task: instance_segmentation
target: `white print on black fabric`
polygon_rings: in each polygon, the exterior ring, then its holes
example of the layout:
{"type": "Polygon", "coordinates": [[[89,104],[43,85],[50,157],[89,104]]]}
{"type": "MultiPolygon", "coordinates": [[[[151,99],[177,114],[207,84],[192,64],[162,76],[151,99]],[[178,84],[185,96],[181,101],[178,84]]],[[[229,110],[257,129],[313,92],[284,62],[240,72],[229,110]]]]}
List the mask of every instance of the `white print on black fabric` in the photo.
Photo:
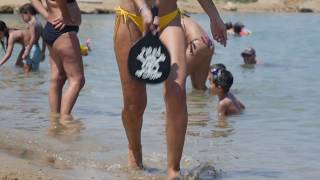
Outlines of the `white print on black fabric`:
{"type": "Polygon", "coordinates": [[[138,77],[144,79],[154,80],[159,78],[162,76],[162,72],[159,72],[160,64],[158,63],[165,61],[166,57],[165,55],[161,53],[161,48],[160,46],[157,48],[147,47],[143,47],[140,54],[137,56],[137,60],[138,60],[142,63],[141,68],[141,69],[136,71],[135,74],[138,77]]]}

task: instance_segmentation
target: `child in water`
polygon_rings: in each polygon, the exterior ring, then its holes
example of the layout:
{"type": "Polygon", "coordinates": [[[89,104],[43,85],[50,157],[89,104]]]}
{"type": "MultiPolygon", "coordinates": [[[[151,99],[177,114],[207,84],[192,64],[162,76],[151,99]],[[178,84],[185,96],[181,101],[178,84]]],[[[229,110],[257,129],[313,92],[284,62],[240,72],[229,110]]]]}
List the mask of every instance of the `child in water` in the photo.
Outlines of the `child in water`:
{"type": "MultiPolygon", "coordinates": [[[[2,47],[5,52],[5,54],[3,58],[2,58],[0,62],[0,66],[1,66],[7,62],[11,56],[13,51],[14,43],[18,43],[22,45],[22,49],[17,59],[16,64],[18,66],[23,66],[22,61],[26,57],[28,61],[30,59],[33,61],[40,62],[41,57],[41,53],[39,49],[35,48],[32,53],[31,57],[27,57],[32,48],[31,38],[31,34],[30,31],[26,30],[11,29],[6,26],[5,22],[4,22],[0,20],[0,35],[1,43],[2,47]]],[[[37,70],[38,66],[38,63],[34,63],[32,68],[37,70]]],[[[29,70],[25,65],[25,71],[29,70]]]]}
{"type": "Polygon", "coordinates": [[[27,23],[27,28],[24,30],[13,29],[9,29],[3,21],[0,22],[0,34],[1,42],[2,46],[5,51],[5,55],[0,62],[0,66],[8,61],[12,54],[14,43],[18,43],[23,46],[16,62],[16,66],[23,66],[25,72],[29,72],[32,70],[38,70],[40,61],[43,61],[45,57],[45,44],[42,45],[42,50],[40,49],[39,42],[42,32],[42,27],[41,23],[37,20],[35,16],[37,13],[35,9],[33,8],[31,4],[24,4],[19,10],[23,21],[27,23]]]}
{"type": "Polygon", "coordinates": [[[219,99],[218,108],[217,107],[219,116],[223,116],[230,115],[240,114],[245,108],[244,104],[241,102],[230,92],[229,91],[233,83],[233,77],[231,73],[222,66],[220,65],[218,66],[212,66],[210,70],[209,81],[210,81],[210,85],[209,87],[212,94],[217,95],[219,99]]]}
{"type": "Polygon", "coordinates": [[[23,58],[24,66],[25,71],[28,72],[32,70],[38,70],[39,64],[41,60],[42,62],[45,58],[45,52],[46,46],[43,40],[42,45],[42,47],[40,51],[39,40],[41,36],[43,28],[41,24],[37,19],[36,16],[37,12],[33,6],[29,3],[28,3],[20,7],[20,13],[22,18],[25,23],[27,23],[27,29],[30,33],[31,34],[31,38],[27,47],[26,48],[24,53],[22,57],[23,58]]]}

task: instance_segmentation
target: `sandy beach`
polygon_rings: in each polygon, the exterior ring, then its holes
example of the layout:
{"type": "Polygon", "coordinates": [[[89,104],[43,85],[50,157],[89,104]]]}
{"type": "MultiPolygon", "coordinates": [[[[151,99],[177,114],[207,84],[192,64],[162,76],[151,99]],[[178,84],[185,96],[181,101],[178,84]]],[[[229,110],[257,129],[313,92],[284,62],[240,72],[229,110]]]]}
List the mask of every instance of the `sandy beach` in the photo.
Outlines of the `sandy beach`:
{"type": "MultiPolygon", "coordinates": [[[[316,0],[259,0],[254,3],[236,3],[221,1],[217,2],[216,4],[220,11],[224,10],[227,11],[252,12],[315,12],[320,13],[320,1],[316,0]]],[[[118,4],[119,0],[78,0],[81,9],[83,13],[96,14],[100,14],[113,13],[114,9],[118,4]]],[[[27,0],[12,0],[8,1],[2,0],[0,2],[0,12],[7,12],[11,13],[17,10],[18,7],[25,3],[30,2],[27,0]]],[[[199,13],[203,12],[197,2],[192,0],[179,0],[179,7],[189,12],[194,13],[199,13]]]]}
{"type": "Polygon", "coordinates": [[[57,179],[53,173],[46,170],[44,168],[30,163],[26,160],[21,159],[8,155],[4,153],[0,153],[0,162],[1,160],[0,167],[0,179],[3,180],[32,180],[36,179],[41,180],[57,180],[57,179]]]}

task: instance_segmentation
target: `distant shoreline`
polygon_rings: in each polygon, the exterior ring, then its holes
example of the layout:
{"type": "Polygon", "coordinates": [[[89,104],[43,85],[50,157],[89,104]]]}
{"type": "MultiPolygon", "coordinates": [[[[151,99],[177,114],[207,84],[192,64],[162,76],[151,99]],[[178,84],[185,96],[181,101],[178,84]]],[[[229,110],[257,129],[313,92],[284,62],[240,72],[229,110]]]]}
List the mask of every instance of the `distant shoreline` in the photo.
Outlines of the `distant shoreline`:
{"type": "MultiPolygon", "coordinates": [[[[226,11],[249,12],[305,12],[320,13],[320,0],[299,1],[299,2],[291,0],[272,0],[274,1],[266,0],[260,0],[255,3],[230,3],[232,2],[224,3],[215,3],[220,11],[226,11]]],[[[109,14],[114,13],[114,8],[118,6],[118,0],[78,0],[79,5],[81,10],[83,14],[109,14]]],[[[1,1],[0,4],[0,14],[11,14],[16,13],[19,7],[25,3],[30,2],[27,0],[10,0],[10,3],[1,1]]],[[[203,13],[203,11],[197,2],[193,0],[180,0],[179,3],[179,8],[191,13],[203,13]]]]}

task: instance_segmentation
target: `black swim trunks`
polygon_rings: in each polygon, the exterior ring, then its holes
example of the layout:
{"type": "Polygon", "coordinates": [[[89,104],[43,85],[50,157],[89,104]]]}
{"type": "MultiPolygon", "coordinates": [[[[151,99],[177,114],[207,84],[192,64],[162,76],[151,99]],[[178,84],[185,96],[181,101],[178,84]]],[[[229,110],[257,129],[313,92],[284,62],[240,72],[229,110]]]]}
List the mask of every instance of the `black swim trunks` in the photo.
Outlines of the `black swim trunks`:
{"type": "Polygon", "coordinates": [[[60,31],[55,29],[52,24],[53,23],[48,22],[47,23],[43,31],[43,38],[46,43],[51,46],[52,46],[56,39],[63,34],[67,32],[76,32],[76,34],[79,30],[79,26],[72,25],[68,25],[66,26],[61,30],[60,31]]]}

